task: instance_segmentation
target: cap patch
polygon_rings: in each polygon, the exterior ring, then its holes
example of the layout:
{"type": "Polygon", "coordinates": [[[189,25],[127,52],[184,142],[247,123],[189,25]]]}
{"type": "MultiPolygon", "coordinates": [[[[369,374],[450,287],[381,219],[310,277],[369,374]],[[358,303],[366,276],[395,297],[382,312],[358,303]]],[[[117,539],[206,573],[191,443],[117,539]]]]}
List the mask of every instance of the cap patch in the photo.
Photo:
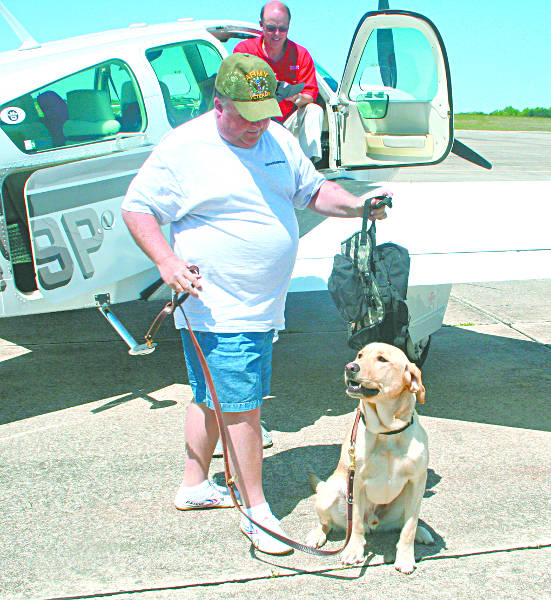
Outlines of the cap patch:
{"type": "Polygon", "coordinates": [[[245,78],[249,85],[249,98],[253,101],[259,100],[270,96],[268,77],[268,72],[257,70],[245,74],[245,78]]]}

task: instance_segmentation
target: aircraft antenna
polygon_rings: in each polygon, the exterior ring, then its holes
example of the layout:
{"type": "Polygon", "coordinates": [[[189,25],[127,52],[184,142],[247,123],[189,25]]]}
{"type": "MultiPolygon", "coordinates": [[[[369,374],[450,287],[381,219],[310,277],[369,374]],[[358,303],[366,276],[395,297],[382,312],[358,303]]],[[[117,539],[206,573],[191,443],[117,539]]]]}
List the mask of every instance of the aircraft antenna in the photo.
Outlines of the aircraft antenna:
{"type": "Polygon", "coordinates": [[[41,46],[27,31],[15,17],[10,12],[0,0],[0,12],[4,17],[8,24],[23,44],[18,49],[23,50],[37,48],[41,46]]]}

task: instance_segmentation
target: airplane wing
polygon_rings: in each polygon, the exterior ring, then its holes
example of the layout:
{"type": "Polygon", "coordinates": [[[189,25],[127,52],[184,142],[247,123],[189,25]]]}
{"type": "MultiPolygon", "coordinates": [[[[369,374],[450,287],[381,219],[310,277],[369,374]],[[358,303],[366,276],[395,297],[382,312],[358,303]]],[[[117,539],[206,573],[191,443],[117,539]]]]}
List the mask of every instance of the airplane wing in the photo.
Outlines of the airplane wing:
{"type": "MultiPolygon", "coordinates": [[[[387,220],[377,222],[377,243],[391,241],[408,248],[411,258],[409,287],[453,283],[534,279],[551,277],[551,234],[548,227],[551,217],[551,181],[525,182],[440,182],[394,183],[386,186],[394,191],[394,205],[387,220]]],[[[290,291],[322,290],[326,288],[334,256],[339,250],[340,242],[360,228],[359,219],[324,219],[301,238],[297,260],[290,291]]]]}

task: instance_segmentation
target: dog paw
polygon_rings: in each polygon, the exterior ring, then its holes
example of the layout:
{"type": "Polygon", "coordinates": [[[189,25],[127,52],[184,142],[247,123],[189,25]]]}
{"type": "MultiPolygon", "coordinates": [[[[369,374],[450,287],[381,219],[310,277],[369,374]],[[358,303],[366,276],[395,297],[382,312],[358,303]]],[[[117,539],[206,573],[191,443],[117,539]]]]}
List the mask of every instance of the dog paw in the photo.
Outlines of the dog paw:
{"type": "Polygon", "coordinates": [[[306,541],[306,545],[313,547],[318,548],[324,545],[327,539],[325,534],[322,532],[321,527],[313,529],[307,536],[306,541]]]}
{"type": "Polygon", "coordinates": [[[434,544],[434,540],[431,534],[427,529],[418,524],[416,532],[415,541],[418,543],[426,545],[430,545],[434,544]]]}
{"type": "Polygon", "coordinates": [[[411,574],[416,568],[415,558],[413,552],[408,551],[404,552],[400,552],[398,549],[394,566],[396,570],[405,574],[411,574]]]}
{"type": "Polygon", "coordinates": [[[398,571],[404,574],[411,574],[416,569],[416,565],[415,562],[407,561],[396,561],[394,564],[394,568],[398,571]]]}
{"type": "Polygon", "coordinates": [[[365,562],[364,544],[353,544],[349,543],[343,551],[341,555],[341,560],[342,564],[348,565],[359,564],[365,562]]]}

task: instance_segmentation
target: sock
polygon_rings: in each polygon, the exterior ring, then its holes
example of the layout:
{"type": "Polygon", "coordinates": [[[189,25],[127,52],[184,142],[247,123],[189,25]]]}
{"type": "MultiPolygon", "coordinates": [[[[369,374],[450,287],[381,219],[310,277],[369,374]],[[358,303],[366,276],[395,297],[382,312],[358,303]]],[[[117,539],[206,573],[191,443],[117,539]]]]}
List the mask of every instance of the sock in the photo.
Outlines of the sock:
{"type": "Polygon", "coordinates": [[[196,498],[204,496],[209,492],[210,488],[210,483],[208,478],[201,483],[194,486],[181,486],[186,493],[188,497],[192,497],[196,498]]]}
{"type": "Polygon", "coordinates": [[[263,503],[250,508],[245,508],[246,512],[249,516],[255,520],[260,522],[260,520],[272,514],[268,502],[263,503]]]}
{"type": "MultiPolygon", "coordinates": [[[[225,481],[219,484],[212,480],[211,485],[212,487],[224,495],[229,494],[229,487],[227,486],[225,481]]],[[[234,486],[234,491],[238,496],[239,494],[238,489],[234,486]]]]}

